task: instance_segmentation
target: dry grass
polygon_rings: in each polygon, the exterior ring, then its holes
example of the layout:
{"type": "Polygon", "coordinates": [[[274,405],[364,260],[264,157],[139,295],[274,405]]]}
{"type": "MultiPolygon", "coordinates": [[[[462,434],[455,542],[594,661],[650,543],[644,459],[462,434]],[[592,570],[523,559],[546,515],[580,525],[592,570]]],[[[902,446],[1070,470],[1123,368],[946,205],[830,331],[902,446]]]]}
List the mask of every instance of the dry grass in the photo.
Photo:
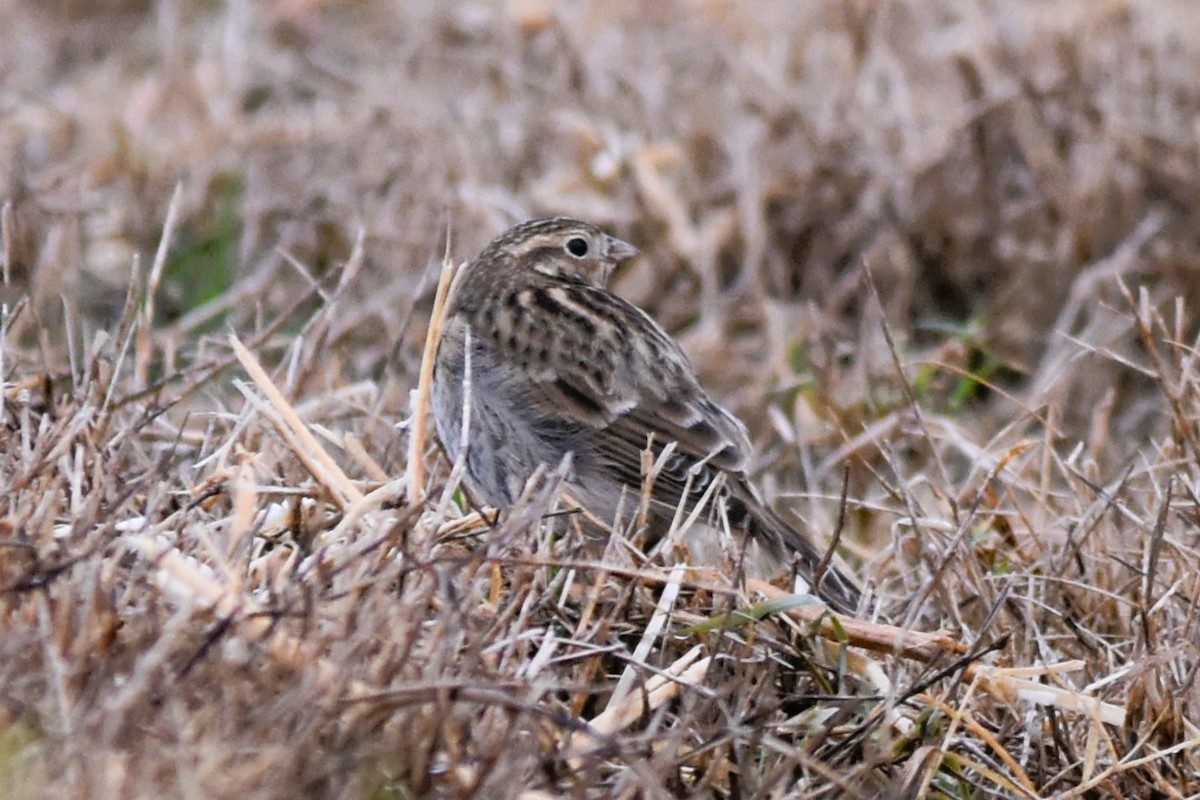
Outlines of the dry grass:
{"type": "Polygon", "coordinates": [[[7,797],[1165,797],[1200,796],[1200,613],[1197,216],[1200,13],[1187,2],[718,2],[242,2],[0,1],[0,201],[4,202],[0,337],[0,783],[7,797]],[[715,392],[752,425],[764,487],[827,539],[838,529],[848,558],[876,589],[862,620],[833,620],[775,587],[731,583],[728,570],[683,569],[668,548],[647,561],[616,536],[600,550],[559,507],[553,473],[498,519],[467,508],[445,463],[397,420],[419,418],[418,377],[441,253],[464,259],[511,221],[547,211],[591,218],[647,251],[614,286],[677,332],[715,392]]]}

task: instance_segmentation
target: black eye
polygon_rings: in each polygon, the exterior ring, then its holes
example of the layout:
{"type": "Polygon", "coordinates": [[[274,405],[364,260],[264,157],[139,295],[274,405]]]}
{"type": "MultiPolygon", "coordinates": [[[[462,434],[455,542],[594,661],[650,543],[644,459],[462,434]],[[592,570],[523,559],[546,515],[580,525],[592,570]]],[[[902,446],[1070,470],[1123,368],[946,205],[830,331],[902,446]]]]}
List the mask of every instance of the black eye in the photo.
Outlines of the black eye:
{"type": "Polygon", "coordinates": [[[589,248],[587,240],[581,237],[573,237],[567,241],[565,246],[568,253],[577,258],[581,258],[587,255],[589,248]]]}

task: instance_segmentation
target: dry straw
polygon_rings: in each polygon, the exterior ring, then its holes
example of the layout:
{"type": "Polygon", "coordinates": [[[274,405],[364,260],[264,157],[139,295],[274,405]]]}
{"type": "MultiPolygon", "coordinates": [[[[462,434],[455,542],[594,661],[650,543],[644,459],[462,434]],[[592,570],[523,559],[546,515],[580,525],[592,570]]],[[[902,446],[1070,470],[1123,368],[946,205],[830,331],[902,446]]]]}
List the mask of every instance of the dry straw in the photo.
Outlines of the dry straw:
{"type": "Polygon", "coordinates": [[[0,26],[0,783],[9,797],[1191,797],[1200,793],[1198,467],[1196,112],[1197,12],[1182,3],[768,3],[467,3],[15,3],[0,26]],[[510,509],[474,508],[424,422],[428,382],[451,267],[517,218],[548,212],[587,217],[644,250],[613,285],[679,335],[706,383],[751,426],[757,480],[790,517],[839,548],[870,585],[873,602],[856,618],[831,615],[789,585],[738,580],[737,563],[690,564],[683,556],[688,514],[648,553],[640,529],[611,531],[559,490],[563,473],[552,464],[510,509]],[[448,206],[456,222],[452,248],[439,238],[448,206]]]}

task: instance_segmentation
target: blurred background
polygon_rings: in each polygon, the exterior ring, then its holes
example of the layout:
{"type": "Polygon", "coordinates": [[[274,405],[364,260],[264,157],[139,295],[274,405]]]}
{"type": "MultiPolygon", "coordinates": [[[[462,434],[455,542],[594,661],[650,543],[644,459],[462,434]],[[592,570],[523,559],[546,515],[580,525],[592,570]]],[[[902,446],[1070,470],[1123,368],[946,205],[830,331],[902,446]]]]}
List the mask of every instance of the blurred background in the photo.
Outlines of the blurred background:
{"type": "Polygon", "coordinates": [[[1188,2],[968,2],[725,2],[381,1],[3,0],[0,30],[0,198],[10,203],[7,302],[26,295],[53,339],[56,321],[75,313],[96,327],[110,326],[122,307],[137,254],[145,271],[159,241],[173,188],[180,185],[179,219],[157,298],[156,314],[182,341],[265,324],[313,281],[331,284],[362,231],[366,257],[327,343],[327,357],[343,379],[384,378],[393,389],[411,386],[431,296],[431,270],[447,247],[461,261],[513,222],[544,213],[579,215],[638,245],[647,254],[616,277],[614,289],[651,312],[682,340],[713,389],[769,439],[789,431],[830,448],[901,401],[880,315],[914,368],[909,380],[936,409],[972,408],[986,426],[998,387],[1022,398],[999,408],[999,425],[1021,409],[1064,398],[1063,433],[1086,434],[1094,399],[1105,396],[1132,430],[1149,424],[1137,407],[1139,378],[1107,360],[1064,372],[1072,356],[1051,352],[1069,333],[1115,353],[1137,344],[1127,325],[1110,326],[1119,275],[1163,298],[1197,299],[1200,8],[1188,2]],[[783,412],[768,429],[764,396],[783,412]],[[869,270],[880,295],[872,301],[864,276],[869,270]]]}

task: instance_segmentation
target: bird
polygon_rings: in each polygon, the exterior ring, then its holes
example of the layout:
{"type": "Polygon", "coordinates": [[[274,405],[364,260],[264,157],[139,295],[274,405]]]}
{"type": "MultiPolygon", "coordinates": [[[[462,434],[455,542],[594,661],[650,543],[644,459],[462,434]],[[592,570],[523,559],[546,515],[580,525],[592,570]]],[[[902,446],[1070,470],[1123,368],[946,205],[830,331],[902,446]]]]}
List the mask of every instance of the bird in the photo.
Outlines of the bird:
{"type": "Polygon", "coordinates": [[[663,465],[649,488],[649,517],[662,527],[682,508],[691,511],[708,494],[708,509],[720,509],[731,530],[764,550],[773,564],[790,565],[831,609],[853,615],[861,602],[860,586],[804,534],[765,504],[746,472],[752,447],[744,424],[709,396],[680,345],[644,311],[606,288],[615,266],[641,254],[638,248],[584,221],[555,216],[519,223],[489,243],[476,257],[459,267],[448,294],[434,364],[430,402],[439,441],[452,462],[461,453],[466,487],[484,503],[499,508],[512,505],[536,471],[570,462],[566,482],[569,495],[598,518],[612,520],[624,509],[637,509],[643,483],[643,452],[649,448],[663,465]]]}

